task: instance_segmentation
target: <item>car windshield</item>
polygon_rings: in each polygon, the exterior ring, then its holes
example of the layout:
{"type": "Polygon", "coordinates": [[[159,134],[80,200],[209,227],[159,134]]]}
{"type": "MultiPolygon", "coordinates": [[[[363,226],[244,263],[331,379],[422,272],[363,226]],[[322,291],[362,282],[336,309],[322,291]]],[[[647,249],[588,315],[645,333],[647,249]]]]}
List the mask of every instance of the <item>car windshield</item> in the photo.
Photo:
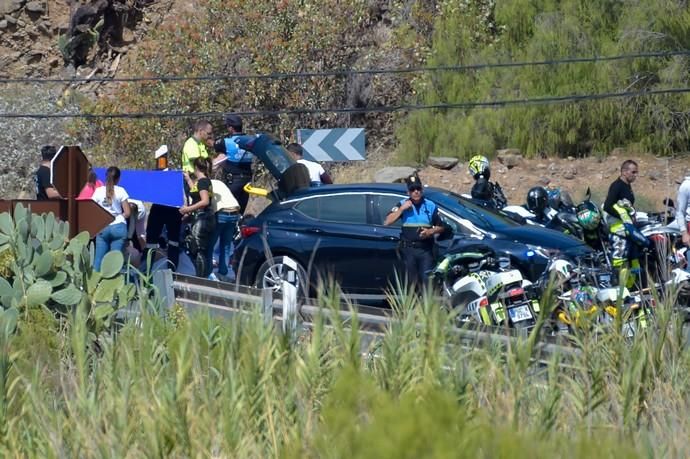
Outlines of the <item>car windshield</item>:
{"type": "Polygon", "coordinates": [[[486,229],[497,229],[509,227],[519,226],[519,224],[508,218],[488,210],[475,204],[458,194],[444,190],[438,190],[438,197],[432,197],[440,204],[448,208],[448,210],[470,221],[478,227],[486,229]]]}

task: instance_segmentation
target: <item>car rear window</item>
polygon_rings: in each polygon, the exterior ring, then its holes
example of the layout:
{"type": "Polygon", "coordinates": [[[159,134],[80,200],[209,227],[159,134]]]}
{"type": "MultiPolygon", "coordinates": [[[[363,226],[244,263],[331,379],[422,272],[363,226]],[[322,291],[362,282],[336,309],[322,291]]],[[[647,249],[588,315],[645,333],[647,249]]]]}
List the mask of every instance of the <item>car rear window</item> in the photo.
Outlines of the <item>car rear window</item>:
{"type": "Polygon", "coordinates": [[[307,216],[315,219],[323,221],[353,224],[367,224],[366,194],[343,194],[338,195],[323,196],[305,199],[295,205],[295,209],[307,216]]]}

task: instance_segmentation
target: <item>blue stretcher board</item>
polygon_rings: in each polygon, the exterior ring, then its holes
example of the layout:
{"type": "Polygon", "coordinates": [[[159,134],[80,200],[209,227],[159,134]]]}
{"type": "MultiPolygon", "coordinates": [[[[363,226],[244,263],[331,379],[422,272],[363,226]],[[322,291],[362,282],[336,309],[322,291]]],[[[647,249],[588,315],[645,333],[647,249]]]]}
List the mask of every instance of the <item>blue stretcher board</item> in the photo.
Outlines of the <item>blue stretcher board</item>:
{"type": "MultiPolygon", "coordinates": [[[[121,177],[118,185],[124,188],[131,198],[153,203],[174,207],[181,207],[184,203],[183,175],[182,171],[158,171],[136,170],[123,170],[121,172],[121,177]]],[[[106,168],[94,168],[94,170],[101,181],[105,182],[106,168]]]]}

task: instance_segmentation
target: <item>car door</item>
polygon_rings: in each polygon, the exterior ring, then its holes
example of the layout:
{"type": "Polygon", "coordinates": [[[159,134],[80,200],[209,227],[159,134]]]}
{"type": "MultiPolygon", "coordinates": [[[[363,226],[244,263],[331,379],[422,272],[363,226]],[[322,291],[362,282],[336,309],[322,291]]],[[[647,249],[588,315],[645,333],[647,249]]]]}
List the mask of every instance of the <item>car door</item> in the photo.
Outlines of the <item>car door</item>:
{"type": "Polygon", "coordinates": [[[377,251],[378,263],[387,268],[386,276],[383,281],[385,285],[396,286],[399,279],[404,279],[404,265],[400,256],[398,248],[402,223],[400,219],[387,227],[383,224],[386,217],[393,208],[398,206],[401,200],[408,197],[402,194],[388,193],[374,193],[371,195],[372,221],[372,231],[377,239],[378,243],[377,251]]]}
{"type": "Polygon", "coordinates": [[[346,293],[379,294],[386,285],[387,271],[392,268],[379,258],[381,251],[380,238],[370,223],[370,202],[365,192],[343,192],[315,197],[295,206],[296,210],[311,218],[311,226],[307,225],[306,231],[310,232],[314,237],[310,238],[311,264],[324,278],[336,280],[346,293]]]}

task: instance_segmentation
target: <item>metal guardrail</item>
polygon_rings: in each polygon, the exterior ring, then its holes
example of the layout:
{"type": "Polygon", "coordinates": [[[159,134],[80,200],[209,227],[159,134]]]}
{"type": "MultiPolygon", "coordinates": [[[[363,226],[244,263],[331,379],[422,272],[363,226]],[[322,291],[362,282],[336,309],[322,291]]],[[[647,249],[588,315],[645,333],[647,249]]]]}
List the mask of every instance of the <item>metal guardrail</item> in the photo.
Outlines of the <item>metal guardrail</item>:
{"type": "MultiPolygon", "coordinates": [[[[217,316],[230,317],[238,314],[254,312],[257,307],[262,313],[266,321],[275,321],[283,324],[284,330],[289,318],[285,312],[290,310],[283,298],[275,298],[272,289],[261,289],[177,274],[165,269],[154,274],[154,282],[162,293],[165,306],[170,307],[177,303],[189,311],[205,311],[217,316]]],[[[521,340],[507,329],[491,329],[484,327],[468,327],[453,327],[452,333],[464,348],[473,348],[497,345],[504,347],[515,347],[521,340]]],[[[355,305],[358,325],[363,336],[363,347],[365,350],[372,341],[380,339],[394,320],[390,310],[355,305]]],[[[342,321],[352,319],[353,312],[346,306],[337,311],[322,307],[312,302],[307,302],[297,307],[299,326],[311,328],[316,317],[320,315],[328,321],[335,312],[342,321]]],[[[572,347],[541,341],[536,344],[537,361],[544,363],[554,355],[566,360],[579,354],[579,350],[572,347]]]]}

